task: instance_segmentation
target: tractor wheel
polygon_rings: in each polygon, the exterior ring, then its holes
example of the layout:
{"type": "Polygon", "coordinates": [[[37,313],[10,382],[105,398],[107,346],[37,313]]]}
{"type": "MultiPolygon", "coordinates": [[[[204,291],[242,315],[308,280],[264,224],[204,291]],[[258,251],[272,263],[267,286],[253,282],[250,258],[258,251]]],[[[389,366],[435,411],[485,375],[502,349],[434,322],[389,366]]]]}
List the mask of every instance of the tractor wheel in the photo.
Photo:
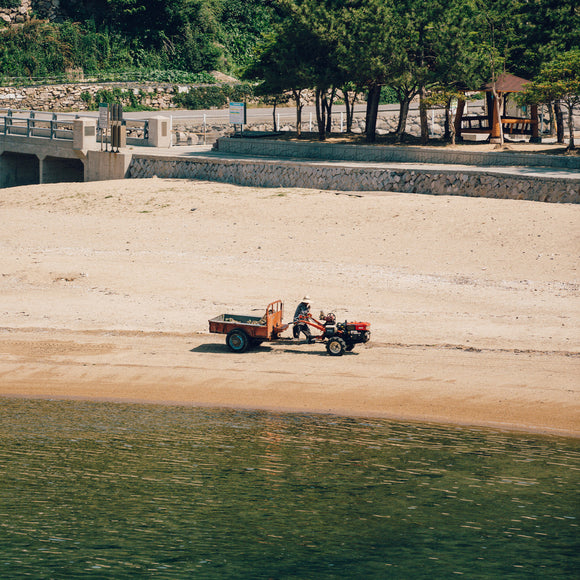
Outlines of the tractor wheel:
{"type": "Polygon", "coordinates": [[[342,356],[346,349],[346,343],[342,338],[338,337],[333,337],[328,340],[326,346],[327,352],[332,356],[342,356]]]}
{"type": "Polygon", "coordinates": [[[370,331],[364,331],[363,334],[363,342],[366,343],[370,340],[370,335],[371,335],[370,331]]]}
{"type": "Polygon", "coordinates": [[[241,353],[245,352],[249,348],[250,344],[249,339],[247,335],[243,330],[239,329],[232,329],[227,335],[226,339],[226,343],[228,347],[232,352],[241,353]]]}

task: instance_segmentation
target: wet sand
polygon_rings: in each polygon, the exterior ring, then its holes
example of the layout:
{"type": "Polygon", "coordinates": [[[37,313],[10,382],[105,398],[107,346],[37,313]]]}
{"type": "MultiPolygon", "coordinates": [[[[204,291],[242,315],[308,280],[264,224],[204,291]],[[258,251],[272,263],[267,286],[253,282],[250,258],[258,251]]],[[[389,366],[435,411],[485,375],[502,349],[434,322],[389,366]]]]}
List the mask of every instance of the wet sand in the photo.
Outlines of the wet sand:
{"type": "Polygon", "coordinates": [[[0,395],[168,403],[303,411],[464,424],[579,436],[579,342],[580,286],[578,275],[580,207],[519,201],[404,194],[355,194],[292,189],[253,189],[223,184],[153,179],[95,183],[42,185],[0,190],[0,210],[2,217],[0,279],[0,395]],[[240,355],[229,353],[221,335],[209,335],[207,320],[224,312],[258,315],[272,299],[284,299],[287,323],[304,293],[311,296],[314,310],[335,311],[339,320],[368,320],[372,326],[372,341],[341,357],[329,357],[322,344],[310,345],[285,338],[240,355]]]}

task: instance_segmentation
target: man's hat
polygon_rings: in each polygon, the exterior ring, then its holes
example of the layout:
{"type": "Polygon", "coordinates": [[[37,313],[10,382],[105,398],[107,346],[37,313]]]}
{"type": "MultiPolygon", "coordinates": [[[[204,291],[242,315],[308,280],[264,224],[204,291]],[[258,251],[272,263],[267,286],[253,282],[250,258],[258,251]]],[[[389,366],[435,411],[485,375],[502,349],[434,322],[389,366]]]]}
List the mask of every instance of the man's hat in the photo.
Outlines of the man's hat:
{"type": "Polygon", "coordinates": [[[304,298],[302,300],[303,304],[304,303],[310,304],[311,302],[310,297],[308,296],[304,296],[304,298]]]}

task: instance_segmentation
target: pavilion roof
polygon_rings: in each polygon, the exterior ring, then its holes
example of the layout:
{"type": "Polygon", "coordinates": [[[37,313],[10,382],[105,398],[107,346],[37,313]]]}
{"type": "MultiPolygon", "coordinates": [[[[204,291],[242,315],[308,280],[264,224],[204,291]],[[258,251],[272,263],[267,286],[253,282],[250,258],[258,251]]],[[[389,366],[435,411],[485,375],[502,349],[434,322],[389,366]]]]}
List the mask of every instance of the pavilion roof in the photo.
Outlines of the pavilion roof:
{"type": "MultiPolygon", "coordinates": [[[[502,73],[496,81],[495,86],[496,91],[503,93],[522,92],[525,84],[528,84],[532,81],[507,73],[502,73]]],[[[492,91],[492,82],[490,81],[483,86],[481,90],[488,91],[492,91]]]]}

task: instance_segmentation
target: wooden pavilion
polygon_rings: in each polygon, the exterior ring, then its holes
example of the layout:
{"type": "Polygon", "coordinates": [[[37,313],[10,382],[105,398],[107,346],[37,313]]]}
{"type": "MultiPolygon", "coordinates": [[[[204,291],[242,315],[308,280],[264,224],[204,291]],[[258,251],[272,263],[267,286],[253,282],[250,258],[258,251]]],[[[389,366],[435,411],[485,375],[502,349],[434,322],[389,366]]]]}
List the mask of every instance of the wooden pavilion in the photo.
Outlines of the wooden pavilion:
{"type": "Polygon", "coordinates": [[[495,82],[495,93],[497,97],[497,103],[494,94],[494,87],[491,81],[480,89],[486,93],[486,115],[478,116],[463,115],[465,106],[465,100],[459,100],[455,120],[455,128],[456,136],[459,140],[463,134],[489,134],[491,143],[500,143],[502,132],[504,136],[517,135],[529,135],[531,142],[541,142],[538,127],[538,111],[536,105],[530,106],[530,117],[519,117],[507,114],[507,102],[510,94],[523,91],[524,85],[531,81],[503,72],[495,82]]]}

